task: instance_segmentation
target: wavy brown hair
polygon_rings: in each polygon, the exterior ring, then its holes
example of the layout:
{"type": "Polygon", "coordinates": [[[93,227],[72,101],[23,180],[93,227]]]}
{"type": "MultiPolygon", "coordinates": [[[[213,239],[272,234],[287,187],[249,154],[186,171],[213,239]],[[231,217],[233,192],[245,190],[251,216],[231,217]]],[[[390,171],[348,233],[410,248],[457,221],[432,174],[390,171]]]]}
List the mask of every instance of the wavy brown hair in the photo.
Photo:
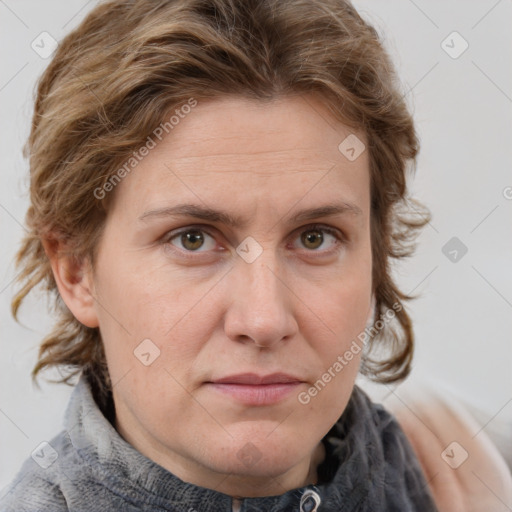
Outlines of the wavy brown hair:
{"type": "Polygon", "coordinates": [[[406,173],[414,168],[419,145],[413,122],[390,60],[375,29],[363,20],[348,0],[113,0],[100,3],[75,30],[64,38],[39,81],[30,136],[24,150],[30,161],[30,205],[26,217],[27,231],[17,257],[19,289],[11,304],[15,318],[25,296],[35,287],[42,284],[53,298],[57,321],[51,333],[42,342],[33,377],[46,367],[64,368],[61,381],[67,382],[84,370],[106,390],[110,385],[100,331],[78,323],[61,299],[41,240],[63,240],[67,251],[79,260],[87,257],[94,266],[95,254],[114,191],[99,200],[93,192],[104,185],[172,110],[188,101],[232,95],[265,100],[292,94],[317,94],[335,118],[365,133],[368,143],[371,183],[371,239],[373,263],[372,278],[376,318],[392,308],[396,311],[395,321],[383,327],[366,348],[361,370],[375,380],[389,383],[404,378],[410,370],[414,340],[411,321],[405,309],[395,307],[411,297],[400,291],[391,276],[390,261],[412,254],[415,232],[429,220],[427,209],[415,215],[406,193],[406,173]]]}

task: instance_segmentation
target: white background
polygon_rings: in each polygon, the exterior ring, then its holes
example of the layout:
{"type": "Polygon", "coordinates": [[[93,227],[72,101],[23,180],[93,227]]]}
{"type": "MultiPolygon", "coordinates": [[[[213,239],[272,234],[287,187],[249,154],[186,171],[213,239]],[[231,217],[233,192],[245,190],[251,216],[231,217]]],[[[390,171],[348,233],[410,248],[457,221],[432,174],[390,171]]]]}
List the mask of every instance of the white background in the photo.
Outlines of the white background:
{"type": "MultiPolygon", "coordinates": [[[[512,197],[512,192],[512,153],[512,2],[508,0],[451,1],[441,0],[359,0],[354,3],[361,13],[377,26],[393,56],[413,110],[422,145],[416,177],[411,187],[415,195],[430,207],[433,217],[421,236],[416,255],[396,270],[403,290],[421,294],[410,306],[417,336],[417,350],[413,376],[450,390],[486,412],[489,418],[512,418],[512,201],[504,196],[512,197]],[[470,44],[460,58],[452,59],[440,45],[455,30],[470,44]],[[455,264],[442,253],[442,248],[454,235],[468,247],[468,252],[455,264]]],[[[13,258],[23,231],[22,225],[27,204],[27,165],[20,152],[28,134],[35,81],[48,62],[32,51],[31,42],[44,30],[58,40],[79,22],[97,1],[0,0],[1,73],[0,78],[1,125],[0,252],[0,489],[6,485],[39,442],[51,439],[61,429],[62,417],[71,388],[43,383],[40,391],[33,387],[29,376],[37,356],[37,345],[52,324],[41,295],[34,294],[22,310],[20,326],[9,316],[14,273],[13,258]]],[[[453,36],[446,41],[456,51],[462,46],[453,36]]]]}

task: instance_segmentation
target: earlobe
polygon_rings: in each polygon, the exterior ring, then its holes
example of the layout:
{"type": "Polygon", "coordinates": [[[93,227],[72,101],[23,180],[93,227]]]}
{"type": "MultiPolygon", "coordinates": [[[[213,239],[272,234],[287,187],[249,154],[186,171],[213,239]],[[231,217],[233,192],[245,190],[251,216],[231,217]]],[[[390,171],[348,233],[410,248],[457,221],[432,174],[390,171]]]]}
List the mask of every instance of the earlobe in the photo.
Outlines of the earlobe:
{"type": "Polygon", "coordinates": [[[73,256],[62,251],[59,242],[52,240],[44,240],[43,245],[46,253],[50,261],[53,273],[59,292],[66,305],[78,321],[88,327],[93,328],[99,326],[93,290],[92,272],[89,263],[87,259],[79,260],[73,256]]]}

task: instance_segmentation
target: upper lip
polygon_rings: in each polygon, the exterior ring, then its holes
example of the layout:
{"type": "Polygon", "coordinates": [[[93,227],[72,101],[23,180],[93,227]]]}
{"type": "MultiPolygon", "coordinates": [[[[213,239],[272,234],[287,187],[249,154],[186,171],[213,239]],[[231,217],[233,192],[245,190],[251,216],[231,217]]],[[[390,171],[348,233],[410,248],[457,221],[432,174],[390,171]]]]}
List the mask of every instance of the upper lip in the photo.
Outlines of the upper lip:
{"type": "Polygon", "coordinates": [[[274,384],[289,383],[304,382],[300,378],[284,373],[276,373],[265,375],[260,375],[253,373],[244,373],[242,374],[232,375],[213,380],[212,383],[229,384],[236,384],[257,385],[274,384]]]}

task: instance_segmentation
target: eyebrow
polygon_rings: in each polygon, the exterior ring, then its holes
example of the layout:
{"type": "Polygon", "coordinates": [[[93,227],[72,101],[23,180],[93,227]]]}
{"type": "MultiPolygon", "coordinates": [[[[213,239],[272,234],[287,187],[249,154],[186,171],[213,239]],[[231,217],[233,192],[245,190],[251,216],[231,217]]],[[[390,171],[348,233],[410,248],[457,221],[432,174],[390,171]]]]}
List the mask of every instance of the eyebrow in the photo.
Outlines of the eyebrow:
{"type": "MultiPolygon", "coordinates": [[[[230,227],[240,229],[248,224],[248,220],[241,217],[234,216],[228,212],[194,204],[178,204],[178,205],[150,210],[145,212],[139,217],[139,221],[145,222],[154,218],[160,218],[186,216],[193,217],[201,220],[220,223],[230,227]]],[[[322,217],[331,217],[345,214],[362,215],[362,211],[357,205],[347,202],[328,204],[314,208],[306,209],[300,211],[288,220],[289,223],[306,221],[322,217]]]]}

